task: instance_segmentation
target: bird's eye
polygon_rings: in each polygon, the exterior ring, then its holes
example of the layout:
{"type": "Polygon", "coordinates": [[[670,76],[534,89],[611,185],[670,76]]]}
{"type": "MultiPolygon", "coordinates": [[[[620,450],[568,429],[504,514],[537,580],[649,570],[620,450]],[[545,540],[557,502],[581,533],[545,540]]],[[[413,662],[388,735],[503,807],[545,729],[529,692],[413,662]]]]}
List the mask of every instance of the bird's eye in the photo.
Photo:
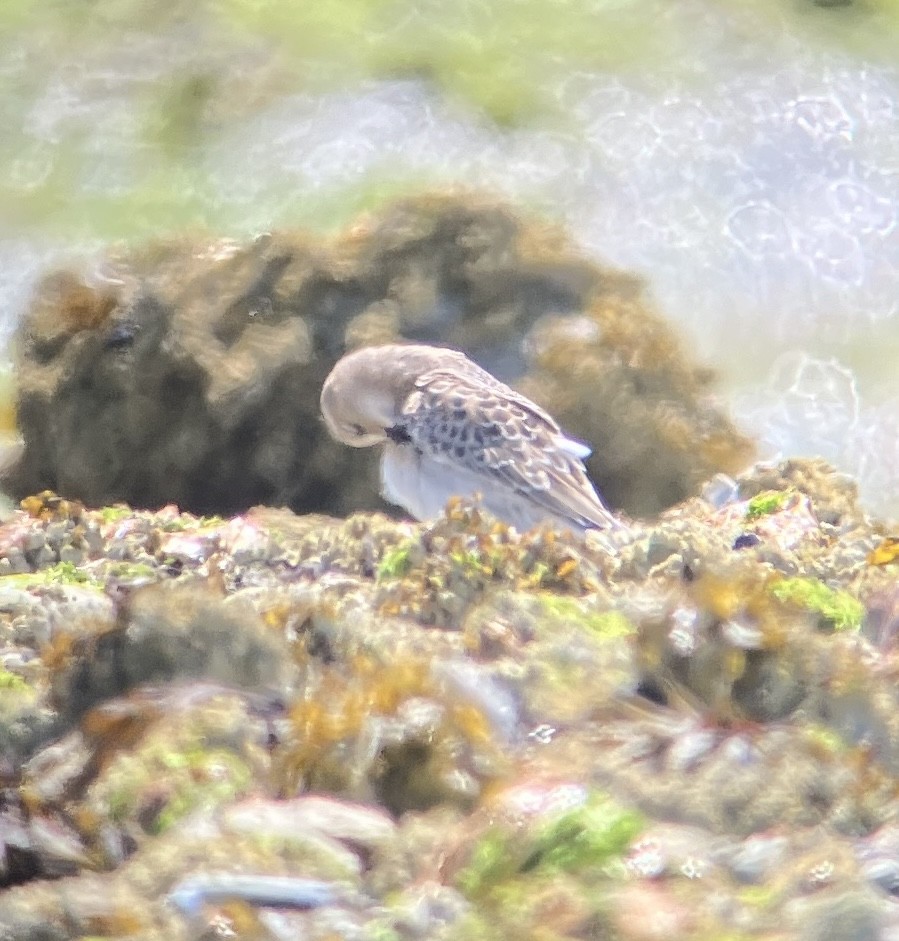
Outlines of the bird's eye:
{"type": "Polygon", "coordinates": [[[350,427],[354,435],[360,437],[364,435],[365,431],[364,427],[357,423],[353,423],[350,427]]]}

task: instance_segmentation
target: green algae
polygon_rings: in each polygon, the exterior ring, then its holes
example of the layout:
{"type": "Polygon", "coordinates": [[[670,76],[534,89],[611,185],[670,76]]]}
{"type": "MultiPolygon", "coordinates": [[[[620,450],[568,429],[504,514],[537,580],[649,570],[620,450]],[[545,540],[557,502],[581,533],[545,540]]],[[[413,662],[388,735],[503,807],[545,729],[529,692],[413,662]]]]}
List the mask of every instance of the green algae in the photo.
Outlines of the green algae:
{"type": "Polygon", "coordinates": [[[603,795],[593,794],[582,807],[567,813],[549,824],[538,837],[534,852],[523,868],[524,872],[537,867],[569,873],[574,873],[597,867],[604,867],[624,854],[643,827],[642,819],[636,812],[622,807],[603,795]]]}
{"type": "Polygon", "coordinates": [[[245,762],[232,752],[219,748],[204,748],[201,743],[186,751],[167,751],[167,743],[160,743],[155,747],[135,755],[121,755],[117,760],[120,765],[117,785],[113,785],[108,796],[110,818],[121,823],[138,814],[146,794],[157,784],[164,785],[166,797],[165,805],[147,826],[148,833],[159,834],[165,832],[190,813],[202,807],[209,808],[231,801],[252,786],[252,774],[245,762]]]}
{"type": "Polygon", "coordinates": [[[504,827],[495,825],[473,845],[468,863],[458,874],[454,883],[474,908],[451,929],[449,937],[484,940],[514,937],[538,937],[550,939],[569,937],[568,933],[555,934],[546,922],[548,899],[554,912],[569,910],[589,919],[600,916],[606,889],[615,886],[624,870],[620,859],[643,829],[643,818],[601,793],[593,791],[582,805],[570,810],[504,827]]]}
{"type": "MultiPolygon", "coordinates": [[[[780,894],[780,888],[768,885],[751,885],[740,888],[737,895],[741,903],[753,909],[766,910],[772,907],[778,899],[780,894]]],[[[720,941],[729,941],[730,936],[724,936],[720,941]]],[[[735,939],[743,937],[734,934],[735,939]]]]}
{"type": "MultiPolygon", "coordinates": [[[[544,119],[565,120],[557,89],[577,67],[637,70],[666,53],[671,38],[634,4],[593,4],[585,0],[562,0],[563,11],[537,0],[503,0],[489,5],[433,5],[425,11],[405,0],[328,0],[313,4],[281,0],[227,0],[190,9],[157,0],[124,0],[98,6],[88,18],[79,4],[53,4],[48,8],[11,0],[0,5],[0,28],[10,48],[30,49],[28,70],[3,105],[7,139],[0,149],[0,206],[15,229],[89,238],[136,238],[193,227],[233,233],[247,231],[246,206],[223,199],[204,154],[220,145],[220,136],[244,127],[274,102],[299,94],[326,94],[336,89],[356,89],[365,81],[407,77],[428,83],[449,100],[506,127],[544,119]],[[138,44],[133,54],[153,59],[153,41],[182,32],[198,35],[203,50],[218,50],[185,67],[180,62],[127,94],[134,126],[101,132],[101,139],[131,152],[129,185],[110,189],[81,183],[92,178],[97,140],[92,128],[69,121],[52,147],[24,132],[45,77],[52,69],[85,62],[114,71],[121,35],[147,36],[149,49],[138,44]],[[237,81],[229,63],[258,59],[260,49],[267,49],[266,61],[237,81]]],[[[298,188],[290,175],[269,174],[257,224],[304,223],[332,229],[366,206],[378,205],[422,182],[422,171],[399,174],[386,157],[362,178],[346,186],[298,188]]],[[[680,68],[678,56],[667,54],[672,68],[680,68]]]]}
{"type": "Polygon", "coordinates": [[[540,561],[536,561],[530,569],[528,581],[530,587],[538,587],[549,581],[552,571],[547,563],[540,561]]]}
{"type": "Polygon", "coordinates": [[[98,587],[102,584],[71,562],[60,562],[36,574],[43,574],[46,583],[70,585],[92,585],[98,587]]]}
{"type": "Polygon", "coordinates": [[[564,624],[581,626],[592,635],[601,639],[616,639],[636,634],[636,628],[624,615],[616,611],[597,612],[589,609],[583,600],[572,597],[543,593],[536,596],[539,604],[543,624],[550,630],[564,624]]]}
{"type": "Polygon", "coordinates": [[[376,574],[379,581],[401,578],[410,570],[412,565],[411,554],[414,544],[413,540],[408,540],[387,550],[378,565],[376,574]]]}
{"type": "MultiPolygon", "coordinates": [[[[445,182],[448,172],[396,169],[387,157],[344,186],[297,187],[293,176],[262,169],[258,216],[248,220],[245,203],[223,199],[207,159],[230,135],[243,133],[261,113],[289,97],[358,88],[364,82],[409,78],[432,85],[438,97],[504,127],[530,125],[571,130],[574,120],[566,105],[565,84],[580,73],[649,76],[663,73],[670,83],[695,80],[690,17],[674,18],[662,0],[595,2],[588,0],[498,0],[489,4],[432,4],[425,8],[405,0],[334,0],[313,4],[281,0],[228,0],[189,7],[160,0],[123,0],[102,4],[56,3],[44,6],[23,0],[0,3],[0,29],[10,49],[28,50],[27,64],[2,102],[6,139],[0,147],[0,207],[13,229],[89,239],[141,237],[193,227],[236,233],[262,225],[306,224],[329,229],[418,185],[445,182]],[[171,68],[138,83],[122,83],[133,121],[104,131],[75,120],[61,123],[51,144],[26,130],[49,73],[78,69],[80,62],[116,74],[121,35],[139,38],[132,52],[137,62],[153,62],[155,44],[183,34],[198,36],[196,60],[186,64],[175,57],[171,68]],[[127,160],[128,182],[108,190],[95,184],[95,154],[104,145],[127,160]]],[[[898,0],[869,0],[844,11],[816,10],[813,3],[785,5],[774,0],[717,0],[706,12],[727,27],[738,17],[740,33],[765,43],[773,24],[783,22],[800,37],[858,49],[865,60],[885,45],[892,64],[892,40],[899,17],[898,0]]],[[[547,203],[538,191],[521,197],[547,203]]]]}
{"type": "Polygon", "coordinates": [[[109,524],[122,521],[133,516],[133,510],[125,504],[117,504],[110,506],[106,506],[100,509],[99,513],[103,523],[109,524]]]}
{"type": "Polygon", "coordinates": [[[513,877],[518,870],[515,859],[509,849],[509,835],[499,829],[487,833],[474,846],[467,866],[457,877],[456,884],[465,895],[471,897],[481,894],[489,886],[513,877]]]}
{"type": "Polygon", "coordinates": [[[793,495],[794,491],[789,489],[780,491],[773,491],[769,490],[761,492],[749,500],[745,516],[746,521],[752,521],[764,516],[770,515],[782,509],[793,495]]]}
{"type": "Polygon", "coordinates": [[[7,693],[13,692],[20,693],[31,693],[31,686],[19,675],[11,672],[0,666],[0,692],[7,693]]]}
{"type": "Polygon", "coordinates": [[[864,607],[861,602],[846,591],[831,588],[816,579],[804,577],[794,577],[780,580],[773,583],[770,589],[773,596],[783,602],[790,603],[818,615],[824,626],[828,626],[838,631],[856,631],[860,628],[864,614],[864,607]]]}
{"type": "Polygon", "coordinates": [[[581,806],[538,823],[524,843],[520,834],[500,828],[491,829],[474,845],[469,862],[457,877],[457,886],[468,898],[477,898],[506,882],[523,874],[582,874],[604,870],[623,855],[643,828],[642,818],[635,812],[621,806],[603,794],[595,792],[581,806]]]}
{"type": "Polygon", "coordinates": [[[159,833],[167,831],[181,819],[201,807],[212,807],[231,802],[239,795],[249,789],[252,783],[252,776],[248,768],[233,754],[223,751],[214,751],[195,756],[190,763],[175,769],[178,773],[183,786],[174,793],[156,820],[150,832],[159,833]]]}
{"type": "Polygon", "coordinates": [[[493,575],[496,566],[480,552],[473,550],[450,551],[449,556],[450,561],[465,574],[480,575],[493,575]]]}
{"type": "Polygon", "coordinates": [[[812,724],[804,728],[803,732],[808,743],[822,753],[829,756],[834,757],[845,752],[847,746],[845,741],[839,734],[829,727],[818,724],[812,724]]]}
{"type": "Polygon", "coordinates": [[[406,934],[400,934],[394,926],[384,921],[377,921],[366,926],[364,935],[365,941],[404,941],[406,934]]]}
{"type": "Polygon", "coordinates": [[[71,586],[75,585],[102,590],[103,582],[94,577],[73,563],[67,562],[60,562],[46,568],[30,573],[13,574],[2,576],[0,583],[22,589],[40,588],[55,585],[71,586]]]}
{"type": "Polygon", "coordinates": [[[165,521],[161,526],[162,531],[169,533],[192,532],[205,528],[212,528],[221,526],[226,523],[226,518],[216,514],[196,517],[188,513],[182,513],[178,517],[165,521]]]}
{"type": "Polygon", "coordinates": [[[672,40],[636,4],[594,4],[578,0],[564,0],[550,7],[541,0],[502,0],[486,5],[435,5],[422,12],[415,5],[394,0],[327,0],[312,7],[287,0],[223,0],[220,6],[224,26],[275,39],[305,83],[320,88],[336,83],[343,84],[371,75],[383,77],[412,76],[428,79],[450,97],[470,103],[501,125],[513,125],[558,108],[551,88],[563,73],[578,68],[629,69],[665,54],[672,40]]]}
{"type": "Polygon", "coordinates": [[[172,829],[183,818],[199,810],[209,810],[233,801],[253,788],[254,774],[251,743],[247,738],[244,712],[237,702],[226,700],[208,702],[191,714],[172,716],[148,729],[132,749],[119,751],[90,788],[87,801],[94,809],[119,825],[138,825],[147,833],[157,835],[172,829]]]}
{"type": "Polygon", "coordinates": [[[113,562],[106,570],[106,576],[117,580],[126,581],[149,579],[155,581],[160,579],[159,569],[143,562],[113,562]]]}

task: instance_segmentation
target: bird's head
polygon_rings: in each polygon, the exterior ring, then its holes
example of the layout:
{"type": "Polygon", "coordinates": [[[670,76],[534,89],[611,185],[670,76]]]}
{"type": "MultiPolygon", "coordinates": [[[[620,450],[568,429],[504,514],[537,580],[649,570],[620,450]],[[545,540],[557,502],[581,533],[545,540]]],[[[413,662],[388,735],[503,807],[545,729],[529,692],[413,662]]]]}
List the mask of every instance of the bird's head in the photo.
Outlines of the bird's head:
{"type": "Polygon", "coordinates": [[[379,370],[374,348],[368,348],[346,356],[336,364],[323,385],[320,400],[321,412],[330,433],[336,440],[353,447],[367,447],[387,441],[387,431],[397,423],[400,403],[397,391],[393,387],[389,370],[379,370]]]}

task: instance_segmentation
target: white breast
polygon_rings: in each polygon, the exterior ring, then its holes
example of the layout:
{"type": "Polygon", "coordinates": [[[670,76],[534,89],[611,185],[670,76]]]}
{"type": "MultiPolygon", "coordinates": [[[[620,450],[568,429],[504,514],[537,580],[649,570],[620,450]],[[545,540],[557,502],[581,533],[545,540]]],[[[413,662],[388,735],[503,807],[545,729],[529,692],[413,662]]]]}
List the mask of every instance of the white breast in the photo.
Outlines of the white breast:
{"type": "Polygon", "coordinates": [[[479,488],[472,475],[463,469],[457,470],[422,457],[409,445],[388,444],[384,450],[381,466],[382,495],[387,500],[406,509],[415,519],[426,520],[436,517],[444,508],[449,497],[460,495],[473,495],[479,488]]]}
{"type": "Polygon", "coordinates": [[[440,514],[451,496],[473,497],[479,493],[482,505],[497,517],[516,527],[520,531],[525,531],[542,522],[553,521],[565,528],[583,529],[576,524],[562,517],[556,517],[538,504],[516,493],[502,482],[492,481],[465,468],[444,464],[421,456],[409,445],[388,444],[384,450],[381,465],[382,496],[388,501],[402,507],[418,520],[432,520],[440,514]]]}

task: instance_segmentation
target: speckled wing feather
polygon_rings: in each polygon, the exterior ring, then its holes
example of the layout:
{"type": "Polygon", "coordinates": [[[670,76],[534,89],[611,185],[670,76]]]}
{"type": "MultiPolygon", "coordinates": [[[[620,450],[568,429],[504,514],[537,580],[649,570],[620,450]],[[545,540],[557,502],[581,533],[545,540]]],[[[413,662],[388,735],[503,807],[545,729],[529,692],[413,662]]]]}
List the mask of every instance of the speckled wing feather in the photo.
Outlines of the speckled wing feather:
{"type": "Polygon", "coordinates": [[[620,525],[600,501],[578,457],[590,452],[566,438],[556,422],[538,406],[465,359],[457,368],[440,367],[422,374],[402,408],[405,429],[413,445],[425,455],[444,464],[462,466],[489,481],[499,481],[546,510],[547,516],[567,520],[578,526],[604,528],[620,525]]]}

